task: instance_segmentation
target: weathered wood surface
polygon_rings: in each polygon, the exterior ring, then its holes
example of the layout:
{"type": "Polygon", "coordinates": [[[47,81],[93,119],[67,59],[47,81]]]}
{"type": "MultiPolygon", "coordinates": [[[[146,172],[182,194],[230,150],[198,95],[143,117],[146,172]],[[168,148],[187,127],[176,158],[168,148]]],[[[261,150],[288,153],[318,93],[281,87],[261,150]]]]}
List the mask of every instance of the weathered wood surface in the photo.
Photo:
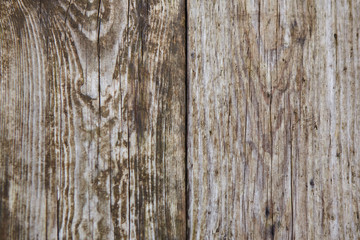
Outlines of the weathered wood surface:
{"type": "Polygon", "coordinates": [[[185,2],[181,0],[168,1],[108,0],[37,0],[2,0],[0,4],[0,51],[1,56],[0,105],[0,239],[184,239],[186,232],[185,165],[185,81],[186,77],[185,20],[185,2]]]}
{"type": "Polygon", "coordinates": [[[356,0],[270,0],[234,1],[166,0],[1,0],[0,8],[0,239],[351,239],[359,239],[360,235],[360,93],[360,23],[360,2],[356,0]]]}
{"type": "Polygon", "coordinates": [[[359,205],[360,201],[360,74],[360,43],[359,36],[360,1],[296,0],[213,1],[189,0],[188,5],[188,142],[187,150],[188,178],[188,239],[360,239],[359,205]]]}

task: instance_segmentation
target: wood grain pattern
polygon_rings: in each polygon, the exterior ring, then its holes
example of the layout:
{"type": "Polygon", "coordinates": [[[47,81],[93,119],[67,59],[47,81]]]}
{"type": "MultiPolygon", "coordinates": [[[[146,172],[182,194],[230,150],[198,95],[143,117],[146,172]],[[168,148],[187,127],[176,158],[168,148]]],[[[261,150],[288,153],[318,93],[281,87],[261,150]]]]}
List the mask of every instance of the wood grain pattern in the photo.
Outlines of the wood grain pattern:
{"type": "Polygon", "coordinates": [[[261,1],[212,1],[190,0],[188,4],[188,75],[189,87],[188,144],[189,206],[188,213],[189,239],[356,239],[360,236],[359,203],[359,171],[360,159],[357,147],[359,140],[359,77],[359,26],[356,22],[360,13],[360,1],[261,1]]]}
{"type": "Polygon", "coordinates": [[[1,0],[0,8],[0,239],[359,239],[360,233],[360,95],[360,24],[360,2],[356,0],[238,0],[234,1],[172,0],[1,0]]]}
{"type": "Polygon", "coordinates": [[[75,1],[69,0],[47,1],[7,0],[0,7],[1,38],[0,127],[1,142],[0,239],[31,239],[183,239],[186,233],[185,182],[185,14],[184,0],[169,1],[85,0],[75,1]]]}

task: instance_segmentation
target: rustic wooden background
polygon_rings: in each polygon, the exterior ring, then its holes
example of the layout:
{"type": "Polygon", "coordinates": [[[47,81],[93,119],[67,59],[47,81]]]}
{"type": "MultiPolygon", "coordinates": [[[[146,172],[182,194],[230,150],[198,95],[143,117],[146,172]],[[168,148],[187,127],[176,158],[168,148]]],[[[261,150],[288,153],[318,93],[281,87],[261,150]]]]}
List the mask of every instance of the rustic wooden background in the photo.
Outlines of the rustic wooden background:
{"type": "Polygon", "coordinates": [[[360,0],[29,0],[0,0],[0,239],[360,239],[360,0]]]}

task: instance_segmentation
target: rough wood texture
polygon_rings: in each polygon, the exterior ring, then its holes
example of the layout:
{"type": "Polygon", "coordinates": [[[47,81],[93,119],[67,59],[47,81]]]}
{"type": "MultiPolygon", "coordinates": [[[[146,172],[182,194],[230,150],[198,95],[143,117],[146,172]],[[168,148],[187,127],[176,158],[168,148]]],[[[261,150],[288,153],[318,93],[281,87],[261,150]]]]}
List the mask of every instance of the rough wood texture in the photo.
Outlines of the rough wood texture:
{"type": "Polygon", "coordinates": [[[359,239],[360,235],[360,83],[360,0],[141,0],[0,0],[0,239],[359,239]]]}
{"type": "Polygon", "coordinates": [[[0,51],[1,56],[0,109],[0,239],[185,239],[186,230],[185,177],[185,88],[186,55],[185,46],[185,2],[181,0],[170,1],[108,0],[38,0],[2,0],[0,6],[0,51]]]}
{"type": "Polygon", "coordinates": [[[311,1],[260,0],[250,1],[215,1],[189,0],[188,5],[188,132],[188,223],[189,239],[358,239],[360,235],[359,205],[360,199],[360,153],[358,149],[360,138],[360,66],[359,33],[360,1],[311,1]]]}

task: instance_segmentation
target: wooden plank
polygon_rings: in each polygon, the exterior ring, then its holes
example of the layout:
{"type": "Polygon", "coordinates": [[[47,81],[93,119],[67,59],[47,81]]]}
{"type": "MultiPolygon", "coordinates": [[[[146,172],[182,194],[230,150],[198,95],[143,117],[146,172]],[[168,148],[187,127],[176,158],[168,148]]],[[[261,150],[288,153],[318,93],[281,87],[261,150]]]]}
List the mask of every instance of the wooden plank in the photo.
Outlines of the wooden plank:
{"type": "Polygon", "coordinates": [[[253,64],[249,59],[255,54],[259,55],[258,46],[249,44],[259,37],[259,27],[253,28],[249,32],[244,26],[252,24],[250,17],[258,18],[257,10],[259,5],[248,6],[244,3],[228,2],[224,4],[207,1],[189,1],[189,41],[189,72],[188,156],[189,178],[189,229],[190,239],[225,238],[233,238],[241,235],[248,231],[259,237],[265,217],[257,213],[266,200],[266,190],[259,173],[263,174],[265,170],[263,159],[265,152],[257,149],[262,145],[261,139],[266,128],[266,122],[249,121],[249,117],[253,119],[267,117],[263,109],[267,107],[265,98],[260,98],[254,94],[262,92],[259,82],[259,64],[253,64]],[[241,57],[241,53],[250,53],[245,55],[241,57]],[[249,127],[250,123],[255,126],[249,127]],[[252,198],[243,198],[248,196],[252,198]]]}
{"type": "Polygon", "coordinates": [[[183,0],[169,1],[66,1],[8,1],[0,7],[1,38],[0,127],[1,140],[0,201],[0,238],[57,239],[61,238],[89,239],[155,239],[162,238],[184,239],[186,232],[185,175],[185,6],[183,0]]]}
{"type": "Polygon", "coordinates": [[[188,4],[188,52],[189,110],[188,123],[189,239],[196,239],[324,239],[356,239],[359,235],[359,151],[355,148],[359,142],[359,96],[355,94],[359,89],[359,28],[354,19],[359,17],[359,1],[210,1],[190,0],[188,4]]]}

